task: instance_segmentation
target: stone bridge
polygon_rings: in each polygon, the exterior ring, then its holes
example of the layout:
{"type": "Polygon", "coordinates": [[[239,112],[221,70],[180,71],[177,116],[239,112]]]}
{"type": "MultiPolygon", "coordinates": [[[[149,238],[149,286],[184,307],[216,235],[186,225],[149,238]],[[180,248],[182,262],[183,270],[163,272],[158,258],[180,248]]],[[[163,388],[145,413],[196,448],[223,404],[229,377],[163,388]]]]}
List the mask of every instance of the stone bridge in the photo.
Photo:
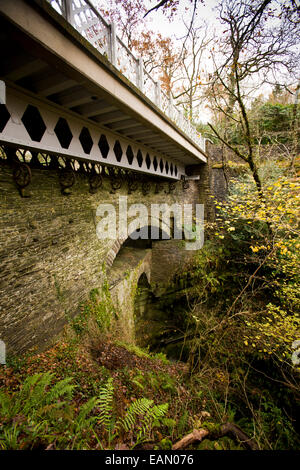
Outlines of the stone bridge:
{"type": "Polygon", "coordinates": [[[134,56],[116,35],[114,26],[106,23],[88,0],[59,0],[48,2],[44,0],[0,0],[1,85],[0,90],[0,187],[1,194],[0,225],[0,336],[10,352],[24,351],[33,346],[44,347],[59,333],[70,317],[79,312],[79,303],[84,301],[92,288],[99,287],[108,275],[112,296],[121,313],[125,329],[133,330],[134,290],[141,280],[148,283],[153,292],[160,293],[174,272],[187,260],[189,253],[183,247],[182,241],[173,239],[153,241],[147,246],[122,238],[115,240],[102,240],[97,237],[97,207],[105,202],[117,206],[120,195],[128,197],[128,204],[143,203],[150,209],[151,203],[186,204],[206,203],[209,190],[208,164],[206,165],[207,145],[203,139],[144,69],[142,61],[134,56]]]}

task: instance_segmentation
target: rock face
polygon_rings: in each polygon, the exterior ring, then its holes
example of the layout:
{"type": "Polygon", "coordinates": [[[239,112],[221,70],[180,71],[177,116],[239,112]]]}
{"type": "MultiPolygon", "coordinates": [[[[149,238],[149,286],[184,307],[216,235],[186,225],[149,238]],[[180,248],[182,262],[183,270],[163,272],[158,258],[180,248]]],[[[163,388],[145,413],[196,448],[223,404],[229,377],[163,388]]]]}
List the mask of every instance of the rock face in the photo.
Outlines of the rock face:
{"type": "MultiPolygon", "coordinates": [[[[104,279],[105,266],[111,266],[124,240],[99,240],[96,234],[97,219],[96,210],[100,203],[113,203],[117,208],[119,195],[128,195],[128,204],[143,202],[150,210],[150,203],[205,203],[209,191],[208,174],[204,172],[200,183],[196,181],[189,181],[189,188],[184,190],[181,182],[177,182],[174,191],[168,191],[168,182],[163,183],[162,190],[156,193],[154,185],[148,194],[143,194],[141,183],[138,190],[129,195],[126,182],[115,194],[111,192],[110,180],[104,178],[101,188],[95,193],[90,192],[88,177],[84,175],[77,175],[70,194],[63,196],[57,170],[31,168],[31,182],[26,188],[27,197],[21,197],[13,177],[13,169],[0,157],[0,264],[0,339],[4,341],[8,352],[19,353],[35,346],[42,350],[61,330],[70,317],[79,312],[78,307],[92,288],[100,287],[104,279]]],[[[145,264],[149,270],[150,283],[153,288],[157,288],[169,279],[174,271],[192,252],[187,252],[177,240],[168,240],[163,242],[153,243],[150,257],[145,264]]],[[[125,322],[133,324],[133,305],[128,310],[125,322]]],[[[118,296],[124,295],[121,288],[118,296]]],[[[133,282],[137,282],[135,273],[133,282]]]]}

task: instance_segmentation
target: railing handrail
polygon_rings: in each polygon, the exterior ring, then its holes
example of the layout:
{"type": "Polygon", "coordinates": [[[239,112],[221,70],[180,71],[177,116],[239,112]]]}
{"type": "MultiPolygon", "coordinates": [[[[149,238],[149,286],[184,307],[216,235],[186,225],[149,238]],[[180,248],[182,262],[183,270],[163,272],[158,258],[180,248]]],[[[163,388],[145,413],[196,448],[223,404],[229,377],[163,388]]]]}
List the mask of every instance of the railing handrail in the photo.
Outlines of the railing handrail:
{"type": "Polygon", "coordinates": [[[135,61],[138,62],[138,60],[133,53],[123,41],[120,37],[116,36],[116,40],[120,43],[123,48],[124,46],[124,48],[128,54],[130,54],[135,61]]]}
{"type": "MultiPolygon", "coordinates": [[[[205,139],[183,114],[183,108],[179,109],[177,105],[173,104],[172,96],[168,96],[160,87],[158,82],[155,80],[141,63],[142,59],[136,57],[134,54],[115,32],[115,28],[113,24],[109,24],[102,16],[90,0],[46,0],[53,6],[54,2],[60,8],[60,12],[65,19],[82,34],[94,25],[89,25],[84,29],[76,24],[75,18],[76,14],[80,20],[79,14],[77,12],[81,10],[82,14],[85,7],[84,4],[89,8],[100,21],[101,24],[106,28],[105,32],[108,38],[108,43],[105,51],[109,59],[113,64],[117,68],[132,82],[153,102],[153,99],[146,95],[143,84],[143,77],[148,77],[155,88],[152,91],[155,98],[154,104],[169,118],[199,147],[205,151],[205,139]],[[122,67],[118,67],[118,59],[121,63],[121,57],[117,58],[117,42],[123,48],[125,53],[135,62],[135,68],[131,73],[122,67]],[[169,103],[164,110],[161,104],[161,99],[162,95],[169,103]],[[76,12],[73,18],[73,4],[76,12]],[[77,7],[75,2],[79,3],[82,7],[77,7]],[[133,73],[136,78],[131,78],[133,73]]],[[[104,46],[101,48],[98,43],[99,49],[102,53],[104,46]]],[[[100,40],[97,35],[96,41],[100,40]]]]}

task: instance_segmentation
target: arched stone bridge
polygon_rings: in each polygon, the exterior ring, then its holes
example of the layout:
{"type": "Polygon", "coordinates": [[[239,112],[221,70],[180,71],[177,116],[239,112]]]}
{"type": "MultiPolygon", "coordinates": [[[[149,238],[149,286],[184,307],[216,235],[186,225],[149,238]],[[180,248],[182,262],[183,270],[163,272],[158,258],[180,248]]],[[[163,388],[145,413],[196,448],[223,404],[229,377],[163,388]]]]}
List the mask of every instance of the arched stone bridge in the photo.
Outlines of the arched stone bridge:
{"type": "Polygon", "coordinates": [[[157,293],[188,255],[178,240],[159,241],[140,251],[124,244],[124,240],[99,240],[96,235],[96,210],[100,203],[117,204],[119,195],[127,195],[129,204],[142,202],[149,208],[152,203],[206,203],[209,187],[205,142],[160,90],[158,85],[144,71],[140,60],[136,59],[115,34],[114,27],[107,25],[87,0],[59,0],[49,2],[45,0],[0,0],[0,51],[1,56],[0,119],[0,189],[1,193],[0,226],[0,338],[5,341],[8,351],[19,352],[36,345],[41,348],[60,332],[70,316],[78,312],[79,303],[84,300],[92,288],[101,286],[104,279],[104,266],[111,269],[109,275],[113,297],[124,307],[125,303],[122,292],[129,281],[132,287],[143,274],[157,293]],[[121,278],[117,267],[121,260],[121,278]]]}

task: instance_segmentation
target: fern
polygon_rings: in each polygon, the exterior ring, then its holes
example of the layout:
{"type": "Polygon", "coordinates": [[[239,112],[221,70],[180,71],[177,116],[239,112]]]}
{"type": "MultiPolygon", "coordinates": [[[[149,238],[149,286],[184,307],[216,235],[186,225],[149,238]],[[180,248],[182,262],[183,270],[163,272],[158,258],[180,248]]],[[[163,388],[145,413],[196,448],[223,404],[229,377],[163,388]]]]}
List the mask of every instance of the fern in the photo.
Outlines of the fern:
{"type": "Polygon", "coordinates": [[[78,415],[74,423],[75,429],[76,431],[85,427],[89,427],[97,418],[93,417],[88,417],[93,410],[97,405],[99,401],[96,397],[94,397],[89,400],[82,406],[78,415]]]}
{"type": "Polygon", "coordinates": [[[32,448],[37,441],[50,442],[55,440],[66,448],[70,445],[70,438],[73,446],[76,439],[79,447],[82,443],[81,439],[85,439],[87,431],[93,432],[92,425],[97,419],[96,415],[90,416],[93,410],[101,401],[102,405],[102,420],[106,425],[111,407],[109,395],[111,394],[112,382],[108,383],[107,387],[100,392],[100,398],[96,397],[92,398],[82,405],[77,416],[74,416],[74,409],[71,402],[73,391],[76,386],[71,384],[71,378],[65,378],[52,385],[54,375],[48,372],[33,375],[26,378],[20,390],[11,395],[0,391],[0,418],[5,417],[6,429],[0,427],[0,449],[19,449],[22,442],[28,447],[32,448]],[[17,416],[17,424],[14,423],[17,416]]]}
{"type": "Polygon", "coordinates": [[[153,401],[146,398],[141,398],[134,401],[126,411],[125,417],[118,420],[114,429],[113,428],[113,418],[112,414],[113,408],[113,397],[114,391],[113,380],[111,377],[103,388],[101,387],[98,402],[100,406],[100,414],[98,420],[104,427],[109,434],[109,442],[111,439],[111,432],[113,431],[113,437],[116,437],[121,431],[128,432],[133,431],[137,428],[136,433],[136,445],[145,439],[150,433],[153,427],[159,424],[167,411],[169,404],[153,405],[153,401]],[[140,423],[138,427],[136,422],[140,423]]]}
{"type": "Polygon", "coordinates": [[[46,404],[51,403],[56,400],[63,396],[65,396],[69,401],[72,397],[73,391],[75,387],[75,386],[71,384],[72,378],[68,377],[56,383],[48,392],[45,398],[46,404]]]}
{"type": "Polygon", "coordinates": [[[66,448],[74,448],[76,440],[76,448],[80,448],[85,445],[87,432],[96,434],[93,428],[95,422],[103,426],[108,435],[108,445],[110,446],[113,439],[122,432],[132,432],[136,437],[136,445],[150,435],[152,428],[160,424],[168,408],[168,404],[154,405],[152,400],[145,398],[137,399],[128,407],[124,418],[118,419],[116,426],[113,411],[114,387],[113,379],[109,378],[106,384],[100,390],[98,397],[93,397],[81,406],[78,416],[74,416],[74,409],[70,403],[75,385],[71,384],[71,378],[66,378],[52,385],[54,375],[48,372],[34,375],[26,378],[21,389],[11,396],[1,391],[0,396],[0,418],[5,417],[6,429],[0,427],[0,449],[17,449],[22,444],[32,448],[37,441],[51,442],[55,441],[66,448]],[[100,410],[97,417],[93,411],[98,405],[100,410]],[[13,418],[19,417],[17,421],[13,418]]]}
{"type": "Polygon", "coordinates": [[[165,403],[160,405],[155,405],[151,408],[149,407],[138,430],[137,435],[137,443],[145,439],[148,434],[149,437],[152,427],[159,425],[161,420],[167,412],[169,404],[165,403]]]}
{"type": "Polygon", "coordinates": [[[135,427],[137,422],[138,417],[140,423],[138,427],[136,436],[137,438],[136,445],[144,440],[148,435],[149,437],[151,431],[154,426],[159,425],[161,421],[168,409],[168,404],[153,405],[153,401],[146,398],[141,398],[132,403],[127,410],[124,418],[119,420],[117,424],[117,428],[126,432],[132,431],[135,427]]]}
{"type": "Polygon", "coordinates": [[[12,398],[2,392],[0,394],[0,414],[10,418],[20,413],[26,416],[38,414],[40,410],[44,409],[48,405],[54,404],[56,408],[60,406],[65,402],[59,403],[56,401],[63,396],[70,399],[75,386],[70,384],[72,379],[70,378],[63,379],[47,390],[53,380],[54,376],[48,372],[46,373],[40,373],[26,378],[21,389],[12,398]]]}
{"type": "Polygon", "coordinates": [[[132,403],[126,412],[126,414],[124,418],[119,420],[117,426],[118,428],[122,428],[124,431],[128,432],[134,427],[136,420],[137,416],[147,414],[148,411],[153,403],[153,400],[150,400],[145,398],[141,398],[132,403]]]}
{"type": "Polygon", "coordinates": [[[20,431],[18,430],[16,425],[15,424],[12,428],[6,429],[3,432],[3,437],[0,437],[0,449],[5,450],[17,450],[18,448],[18,438],[20,431]]]}
{"type": "Polygon", "coordinates": [[[111,429],[112,425],[113,398],[114,392],[113,379],[110,377],[104,387],[100,388],[99,398],[98,402],[100,406],[100,412],[98,422],[104,426],[105,430],[109,433],[111,429]]]}
{"type": "Polygon", "coordinates": [[[9,396],[5,393],[2,391],[0,391],[0,416],[9,416],[10,410],[11,412],[11,400],[9,396]]]}

